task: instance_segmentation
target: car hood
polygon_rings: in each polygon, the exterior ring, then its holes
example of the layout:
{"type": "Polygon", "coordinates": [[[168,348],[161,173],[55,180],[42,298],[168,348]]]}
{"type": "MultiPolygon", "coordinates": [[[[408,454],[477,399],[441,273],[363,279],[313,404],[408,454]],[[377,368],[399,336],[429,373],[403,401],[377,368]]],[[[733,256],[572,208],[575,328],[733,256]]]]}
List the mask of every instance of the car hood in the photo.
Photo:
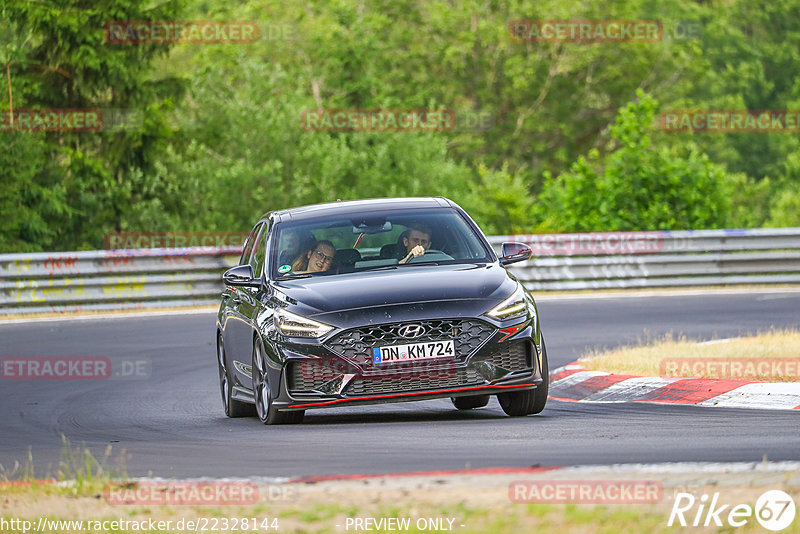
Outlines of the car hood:
{"type": "Polygon", "coordinates": [[[401,267],[393,270],[371,271],[275,282],[275,287],[297,303],[296,311],[309,316],[327,315],[368,308],[390,309],[400,305],[431,303],[462,305],[471,308],[465,301],[471,301],[480,308],[487,308],[494,301],[499,301],[509,296],[517,285],[515,281],[499,264],[461,264],[444,266],[428,265],[401,267]]]}

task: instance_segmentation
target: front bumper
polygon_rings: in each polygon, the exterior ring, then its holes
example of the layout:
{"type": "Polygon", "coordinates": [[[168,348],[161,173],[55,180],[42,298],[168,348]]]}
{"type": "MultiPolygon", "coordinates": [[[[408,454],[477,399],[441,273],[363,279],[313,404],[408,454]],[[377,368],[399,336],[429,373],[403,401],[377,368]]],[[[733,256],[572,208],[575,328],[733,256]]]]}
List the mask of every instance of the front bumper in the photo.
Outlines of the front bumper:
{"type": "Polygon", "coordinates": [[[461,339],[462,352],[453,360],[409,362],[403,366],[374,367],[364,358],[358,359],[359,351],[343,352],[336,343],[329,344],[337,350],[295,352],[286,347],[281,348],[283,364],[280,368],[279,385],[273,403],[279,410],[300,410],[338,406],[388,403],[476,395],[495,394],[536,388],[542,384],[540,350],[535,341],[533,324],[518,324],[514,335],[508,335],[507,330],[486,324],[492,328],[479,336],[480,329],[470,325],[471,337],[461,339]]]}
{"type": "Polygon", "coordinates": [[[434,390],[414,391],[356,397],[347,396],[338,398],[300,399],[294,399],[283,402],[279,399],[275,401],[276,408],[283,410],[301,410],[346,405],[362,405],[417,401],[466,396],[494,394],[530,389],[534,389],[542,383],[542,378],[527,377],[529,379],[513,381],[517,383],[509,383],[505,382],[499,383],[434,390]]]}

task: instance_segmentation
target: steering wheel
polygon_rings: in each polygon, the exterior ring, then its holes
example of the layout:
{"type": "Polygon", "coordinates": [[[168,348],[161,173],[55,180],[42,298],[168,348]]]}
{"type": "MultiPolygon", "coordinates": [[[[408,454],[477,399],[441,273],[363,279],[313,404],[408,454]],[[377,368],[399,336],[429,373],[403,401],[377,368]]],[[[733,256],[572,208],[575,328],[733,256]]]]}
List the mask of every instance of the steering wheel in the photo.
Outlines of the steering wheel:
{"type": "Polygon", "coordinates": [[[453,257],[437,249],[427,249],[424,254],[419,256],[410,258],[407,263],[414,263],[434,261],[442,261],[453,260],[453,257]]]}

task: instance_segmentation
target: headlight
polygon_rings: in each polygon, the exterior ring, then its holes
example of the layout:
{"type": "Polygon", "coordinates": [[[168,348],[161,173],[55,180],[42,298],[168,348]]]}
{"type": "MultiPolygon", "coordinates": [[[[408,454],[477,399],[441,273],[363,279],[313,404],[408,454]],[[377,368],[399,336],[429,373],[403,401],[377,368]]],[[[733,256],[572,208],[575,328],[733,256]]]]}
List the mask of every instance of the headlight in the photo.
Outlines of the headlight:
{"type": "Polygon", "coordinates": [[[488,312],[488,315],[497,319],[503,320],[525,316],[528,312],[528,305],[526,301],[523,287],[520,285],[512,295],[488,312]]]}
{"type": "Polygon", "coordinates": [[[309,319],[282,309],[278,309],[275,313],[274,317],[275,325],[281,333],[288,336],[316,338],[324,335],[333,329],[332,326],[309,319]]]}

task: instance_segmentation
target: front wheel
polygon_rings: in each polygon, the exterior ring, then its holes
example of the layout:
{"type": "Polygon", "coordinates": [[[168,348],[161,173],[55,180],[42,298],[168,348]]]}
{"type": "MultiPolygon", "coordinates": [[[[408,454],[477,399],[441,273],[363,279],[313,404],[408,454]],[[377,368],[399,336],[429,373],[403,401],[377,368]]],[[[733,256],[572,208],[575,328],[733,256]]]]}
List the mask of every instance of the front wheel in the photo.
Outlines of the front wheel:
{"type": "Polygon", "coordinates": [[[253,406],[247,403],[242,402],[232,398],[232,392],[233,384],[232,377],[228,369],[224,345],[221,336],[218,336],[217,343],[217,353],[219,380],[221,394],[224,411],[227,417],[236,418],[250,416],[254,414],[253,406]]]}
{"type": "Polygon", "coordinates": [[[266,362],[262,346],[260,340],[255,340],[252,361],[252,381],[256,412],[259,419],[264,425],[287,424],[300,423],[304,416],[304,411],[300,411],[280,412],[273,404],[273,398],[267,377],[267,370],[266,362]]]}
{"type": "Polygon", "coordinates": [[[549,367],[547,357],[546,349],[543,336],[541,336],[541,345],[542,353],[541,370],[542,382],[536,389],[505,393],[498,394],[498,399],[502,409],[508,416],[522,416],[540,413],[545,407],[549,391],[549,367]]]}
{"type": "Polygon", "coordinates": [[[490,395],[477,395],[473,396],[455,397],[450,398],[454,406],[459,410],[466,410],[483,407],[487,405],[490,399],[490,395]]]}

